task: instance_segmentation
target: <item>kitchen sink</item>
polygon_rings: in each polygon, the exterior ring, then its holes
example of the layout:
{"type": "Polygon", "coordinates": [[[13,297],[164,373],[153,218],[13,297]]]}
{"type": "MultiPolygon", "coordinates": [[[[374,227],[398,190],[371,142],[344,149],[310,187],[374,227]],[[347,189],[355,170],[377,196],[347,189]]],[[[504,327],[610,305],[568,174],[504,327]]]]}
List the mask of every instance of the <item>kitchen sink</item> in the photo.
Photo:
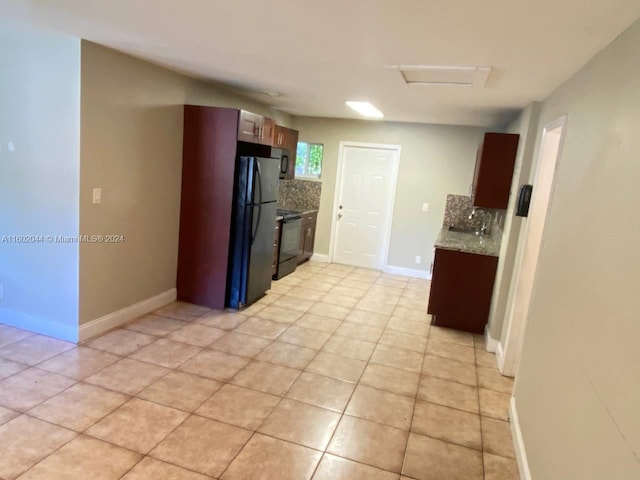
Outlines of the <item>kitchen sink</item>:
{"type": "Polygon", "coordinates": [[[481,233],[479,228],[472,228],[458,227],[451,225],[450,225],[448,229],[450,232],[466,233],[479,235],[481,233]]]}

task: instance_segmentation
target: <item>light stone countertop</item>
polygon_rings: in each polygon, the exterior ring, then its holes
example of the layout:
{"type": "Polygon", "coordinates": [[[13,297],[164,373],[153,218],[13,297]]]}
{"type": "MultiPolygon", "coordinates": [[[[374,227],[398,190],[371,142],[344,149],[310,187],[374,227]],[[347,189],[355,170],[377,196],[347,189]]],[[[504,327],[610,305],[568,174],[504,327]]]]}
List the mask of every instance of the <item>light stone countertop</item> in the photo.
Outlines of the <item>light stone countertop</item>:
{"type": "Polygon", "coordinates": [[[449,231],[448,226],[442,228],[435,243],[435,247],[442,249],[497,257],[499,256],[501,239],[499,235],[477,235],[473,233],[459,232],[449,231]]]}

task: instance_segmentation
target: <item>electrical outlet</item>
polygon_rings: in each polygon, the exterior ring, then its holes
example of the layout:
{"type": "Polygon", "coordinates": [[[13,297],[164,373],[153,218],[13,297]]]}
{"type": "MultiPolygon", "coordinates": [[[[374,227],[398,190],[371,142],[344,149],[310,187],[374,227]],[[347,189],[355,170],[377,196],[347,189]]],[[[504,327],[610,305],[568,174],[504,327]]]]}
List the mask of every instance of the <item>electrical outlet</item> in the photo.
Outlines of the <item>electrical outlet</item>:
{"type": "Polygon", "coordinates": [[[4,291],[3,284],[0,284],[0,299],[1,301],[4,297],[4,291]]]}
{"type": "Polygon", "coordinates": [[[417,264],[421,264],[421,256],[416,256],[415,259],[415,263],[417,264]]]}
{"type": "Polygon", "coordinates": [[[423,203],[422,210],[424,212],[428,212],[429,210],[429,203],[423,203]]]}

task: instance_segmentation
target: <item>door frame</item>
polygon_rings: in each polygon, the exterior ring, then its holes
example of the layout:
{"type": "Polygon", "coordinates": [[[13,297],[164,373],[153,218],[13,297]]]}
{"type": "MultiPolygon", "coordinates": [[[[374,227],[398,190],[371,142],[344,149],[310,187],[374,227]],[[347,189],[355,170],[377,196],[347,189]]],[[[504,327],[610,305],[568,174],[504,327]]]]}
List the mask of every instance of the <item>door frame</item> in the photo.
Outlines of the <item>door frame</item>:
{"type": "Polygon", "coordinates": [[[343,180],[345,161],[344,162],[345,148],[349,147],[379,149],[377,150],[388,150],[394,152],[393,160],[391,182],[390,201],[387,207],[388,211],[383,243],[383,253],[382,264],[379,270],[384,270],[388,265],[391,231],[393,220],[396,194],[401,152],[401,146],[393,144],[384,144],[348,141],[340,141],[339,145],[335,187],[334,196],[332,207],[333,212],[332,217],[330,238],[329,261],[333,262],[335,255],[337,228],[337,206],[339,202],[343,180]]]}
{"type": "MultiPolygon", "coordinates": [[[[550,190],[548,195],[547,204],[542,223],[542,231],[539,243],[537,256],[532,274],[533,278],[527,301],[526,311],[519,317],[511,314],[503,328],[502,340],[498,345],[496,354],[500,371],[503,375],[515,377],[520,363],[526,328],[530,312],[531,303],[535,295],[538,278],[538,269],[540,261],[540,254],[544,245],[544,233],[547,227],[548,219],[548,214],[552,205],[557,181],[557,176],[566,136],[568,115],[563,115],[545,125],[538,146],[536,169],[534,180],[534,193],[531,200],[531,206],[534,206],[535,196],[535,187],[540,173],[546,139],[551,132],[560,128],[560,136],[554,161],[550,190]]],[[[513,305],[518,301],[517,294],[518,284],[521,278],[516,278],[510,287],[516,290],[507,307],[507,312],[512,312],[513,305]]],[[[522,248],[526,249],[530,241],[529,234],[529,224],[525,228],[522,248]]],[[[523,261],[522,257],[517,267],[521,267],[523,261]]]]}

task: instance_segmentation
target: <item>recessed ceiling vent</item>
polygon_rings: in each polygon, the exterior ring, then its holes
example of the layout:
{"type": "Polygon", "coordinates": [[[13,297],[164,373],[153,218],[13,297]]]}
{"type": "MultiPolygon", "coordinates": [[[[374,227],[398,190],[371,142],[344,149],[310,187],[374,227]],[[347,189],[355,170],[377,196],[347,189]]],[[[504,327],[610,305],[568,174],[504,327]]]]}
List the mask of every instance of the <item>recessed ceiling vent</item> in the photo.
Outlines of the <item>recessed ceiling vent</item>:
{"type": "Polygon", "coordinates": [[[417,65],[396,65],[407,85],[440,86],[457,86],[479,88],[484,88],[491,71],[491,67],[455,66],[439,66],[417,65]]]}

